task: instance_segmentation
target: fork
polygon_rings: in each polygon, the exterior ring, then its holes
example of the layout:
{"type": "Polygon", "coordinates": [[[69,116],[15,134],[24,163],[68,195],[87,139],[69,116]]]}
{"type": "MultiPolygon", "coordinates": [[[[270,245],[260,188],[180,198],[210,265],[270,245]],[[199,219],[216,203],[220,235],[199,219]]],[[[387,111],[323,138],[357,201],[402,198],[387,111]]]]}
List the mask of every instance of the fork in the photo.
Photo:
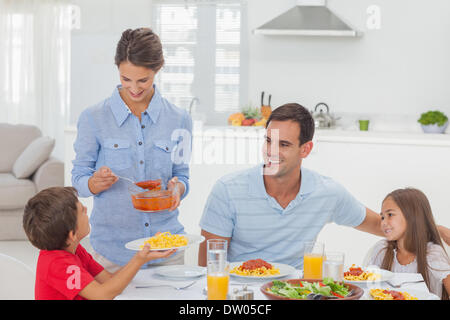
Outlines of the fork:
{"type": "Polygon", "coordinates": [[[190,287],[196,283],[196,281],[193,281],[193,282],[187,285],[181,286],[170,285],[168,284],[154,285],[136,286],[135,288],[139,289],[141,288],[145,288],[162,287],[168,287],[173,288],[177,290],[182,290],[190,287]]]}
{"type": "Polygon", "coordinates": [[[408,281],[402,282],[399,284],[395,284],[389,281],[386,281],[389,285],[395,288],[400,288],[402,285],[412,283],[420,283],[425,281],[423,280],[416,280],[414,281],[408,281]]]}

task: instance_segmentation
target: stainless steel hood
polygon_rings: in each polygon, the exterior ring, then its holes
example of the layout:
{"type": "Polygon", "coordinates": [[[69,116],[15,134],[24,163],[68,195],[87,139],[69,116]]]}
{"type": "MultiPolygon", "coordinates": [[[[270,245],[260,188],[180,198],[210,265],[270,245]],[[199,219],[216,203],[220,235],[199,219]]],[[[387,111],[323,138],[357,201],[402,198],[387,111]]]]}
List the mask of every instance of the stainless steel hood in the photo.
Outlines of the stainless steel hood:
{"type": "Polygon", "coordinates": [[[309,36],[338,36],[355,37],[363,35],[347,24],[327,7],[325,0],[302,0],[297,2],[297,5],[274,19],[254,30],[254,34],[273,35],[286,35],[309,36]]]}

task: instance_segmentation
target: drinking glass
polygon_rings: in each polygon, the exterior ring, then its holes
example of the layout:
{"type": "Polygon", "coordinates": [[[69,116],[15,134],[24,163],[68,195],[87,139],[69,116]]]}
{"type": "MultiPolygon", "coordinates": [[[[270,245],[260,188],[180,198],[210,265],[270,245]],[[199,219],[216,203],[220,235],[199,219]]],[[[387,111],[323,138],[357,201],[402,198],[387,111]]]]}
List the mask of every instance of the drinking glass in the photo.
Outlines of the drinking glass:
{"type": "Polygon", "coordinates": [[[303,277],[306,279],[322,279],[322,272],[324,253],[324,244],[319,242],[305,242],[304,245],[303,268],[303,277]]]}
{"type": "Polygon", "coordinates": [[[325,278],[326,277],[333,278],[334,281],[343,281],[344,258],[344,253],[342,252],[326,252],[324,261],[323,266],[323,277],[325,278]]]}
{"type": "Polygon", "coordinates": [[[229,281],[229,269],[227,259],[227,247],[228,243],[227,240],[217,239],[211,239],[207,241],[207,292],[208,300],[226,300],[228,291],[229,281]]]}

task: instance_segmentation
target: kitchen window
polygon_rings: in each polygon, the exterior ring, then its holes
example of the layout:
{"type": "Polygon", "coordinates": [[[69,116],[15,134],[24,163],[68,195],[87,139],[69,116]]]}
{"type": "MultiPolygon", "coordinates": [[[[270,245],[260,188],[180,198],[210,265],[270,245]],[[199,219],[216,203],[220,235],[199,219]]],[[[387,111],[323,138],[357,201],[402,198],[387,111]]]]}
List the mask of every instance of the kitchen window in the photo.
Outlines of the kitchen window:
{"type": "Polygon", "coordinates": [[[158,75],[156,82],[164,97],[179,107],[191,111],[193,119],[201,119],[205,117],[208,124],[223,125],[227,123],[227,118],[230,113],[238,111],[247,100],[247,64],[246,6],[244,1],[192,1],[156,1],[153,6],[153,29],[160,37],[163,47],[165,59],[165,65],[162,71],[158,75]]]}

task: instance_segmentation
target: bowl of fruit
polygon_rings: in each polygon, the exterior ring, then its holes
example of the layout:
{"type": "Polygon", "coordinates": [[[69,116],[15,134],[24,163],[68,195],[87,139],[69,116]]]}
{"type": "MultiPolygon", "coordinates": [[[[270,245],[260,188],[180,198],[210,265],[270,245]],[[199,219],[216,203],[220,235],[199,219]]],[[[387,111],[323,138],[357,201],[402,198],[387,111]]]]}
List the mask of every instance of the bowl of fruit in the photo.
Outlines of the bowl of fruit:
{"type": "Polygon", "coordinates": [[[243,108],[241,112],[234,113],[229,116],[228,120],[228,124],[234,126],[266,126],[267,118],[262,116],[261,110],[258,108],[248,106],[243,108]]]}

